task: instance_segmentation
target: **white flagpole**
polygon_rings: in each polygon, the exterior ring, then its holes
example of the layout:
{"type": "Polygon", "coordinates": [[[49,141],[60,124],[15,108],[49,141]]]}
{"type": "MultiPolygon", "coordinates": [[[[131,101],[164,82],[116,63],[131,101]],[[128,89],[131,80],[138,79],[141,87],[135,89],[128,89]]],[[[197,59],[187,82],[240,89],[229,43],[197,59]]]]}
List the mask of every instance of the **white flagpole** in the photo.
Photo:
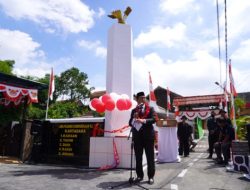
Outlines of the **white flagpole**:
{"type": "Polygon", "coordinates": [[[48,95],[46,109],[46,113],[45,120],[49,119],[48,118],[48,113],[49,105],[50,93],[52,90],[52,80],[53,80],[51,75],[53,74],[53,68],[51,68],[50,78],[49,83],[48,95]]]}
{"type": "Polygon", "coordinates": [[[167,86],[167,119],[169,117],[170,103],[170,92],[167,86]]]}
{"type": "MultiPolygon", "coordinates": [[[[233,109],[233,113],[232,118],[233,116],[232,120],[233,118],[233,124],[235,129],[237,129],[236,118],[235,108],[234,97],[233,93],[231,93],[231,106],[232,108],[230,109],[233,109]]],[[[231,113],[231,110],[230,111],[231,113]]]]}
{"type": "Polygon", "coordinates": [[[46,114],[45,119],[46,121],[48,117],[48,113],[49,101],[49,94],[48,92],[48,96],[46,108],[46,114]]]}
{"type": "Polygon", "coordinates": [[[231,115],[231,111],[233,111],[232,114],[233,126],[235,130],[235,140],[237,137],[237,130],[236,117],[235,102],[234,98],[235,90],[233,78],[232,73],[231,63],[231,59],[229,59],[229,68],[230,66],[229,70],[230,86],[231,94],[230,92],[231,102],[230,117],[231,115]]]}

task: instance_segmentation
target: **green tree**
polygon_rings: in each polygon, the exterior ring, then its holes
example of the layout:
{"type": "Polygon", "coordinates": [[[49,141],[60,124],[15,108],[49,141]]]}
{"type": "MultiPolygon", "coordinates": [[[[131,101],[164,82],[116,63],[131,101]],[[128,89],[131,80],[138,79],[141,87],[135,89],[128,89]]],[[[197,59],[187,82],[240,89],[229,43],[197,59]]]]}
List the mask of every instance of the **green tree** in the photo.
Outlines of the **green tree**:
{"type": "Polygon", "coordinates": [[[250,119],[250,116],[240,116],[240,114],[241,110],[245,107],[245,103],[247,103],[243,100],[245,99],[239,98],[241,97],[236,97],[234,101],[235,103],[235,108],[237,119],[236,118],[237,130],[237,136],[239,140],[246,140],[247,129],[246,128],[246,124],[249,123],[250,119]]]}
{"type": "Polygon", "coordinates": [[[86,73],[82,72],[80,72],[77,68],[73,67],[71,69],[64,71],[66,72],[61,73],[61,75],[58,79],[58,81],[55,94],[56,96],[60,96],[69,97],[70,100],[75,100],[84,99],[90,96],[90,91],[87,86],[89,81],[88,82],[88,77],[86,73]]]}
{"type": "Polygon", "coordinates": [[[23,106],[5,106],[0,104],[0,127],[10,123],[12,121],[21,121],[22,112],[23,108],[23,106]]]}
{"type": "Polygon", "coordinates": [[[0,72],[7,74],[12,74],[14,63],[15,65],[15,61],[11,60],[0,60],[0,72]]]}
{"type": "MultiPolygon", "coordinates": [[[[87,106],[80,106],[76,103],[81,99],[89,98],[90,92],[93,88],[88,89],[87,84],[88,86],[88,80],[87,74],[81,72],[76,68],[72,68],[64,72],[59,76],[55,76],[55,90],[53,94],[53,100],[50,100],[49,110],[48,114],[48,118],[65,118],[78,117],[89,111],[87,106]],[[66,98],[64,97],[69,98],[65,101],[55,101],[61,97],[66,98]]],[[[29,106],[29,113],[28,111],[29,118],[44,119],[45,117],[46,108],[48,92],[46,89],[38,93],[39,104],[33,104],[29,106]]],[[[49,85],[50,74],[46,74],[45,77],[38,79],[31,79],[49,85]]]]}
{"type": "Polygon", "coordinates": [[[237,127],[237,136],[239,140],[246,140],[247,131],[246,126],[246,124],[250,123],[250,116],[242,116],[236,119],[237,127]]]}
{"type": "MultiPolygon", "coordinates": [[[[0,126],[3,125],[7,124],[10,122],[15,120],[18,121],[21,119],[22,108],[19,106],[20,107],[13,106],[9,106],[1,105],[0,103],[0,126]]],[[[0,60],[0,72],[7,74],[8,74],[12,75],[13,67],[15,63],[15,61],[11,60],[0,60]]],[[[0,94],[0,101],[2,97],[3,99],[3,95],[1,92],[0,94]]]]}
{"type": "Polygon", "coordinates": [[[83,108],[79,107],[76,102],[72,102],[71,100],[66,100],[68,101],[59,101],[51,105],[48,114],[50,119],[51,118],[67,118],[78,117],[82,115],[84,111],[83,108]]]}
{"type": "Polygon", "coordinates": [[[239,115],[241,110],[243,109],[246,103],[242,98],[236,97],[234,103],[235,101],[235,110],[237,115],[239,115]]]}

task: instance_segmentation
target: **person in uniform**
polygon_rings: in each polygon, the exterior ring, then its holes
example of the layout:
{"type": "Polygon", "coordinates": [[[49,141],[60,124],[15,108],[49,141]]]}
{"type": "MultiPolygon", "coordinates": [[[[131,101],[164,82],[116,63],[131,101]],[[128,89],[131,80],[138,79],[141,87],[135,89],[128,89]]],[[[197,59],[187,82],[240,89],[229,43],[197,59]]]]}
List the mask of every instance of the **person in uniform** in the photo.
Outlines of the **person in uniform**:
{"type": "Polygon", "coordinates": [[[212,159],[212,157],[214,150],[214,144],[217,142],[219,134],[218,126],[216,120],[215,116],[215,112],[213,111],[211,111],[211,115],[207,121],[207,128],[209,133],[208,136],[209,152],[209,154],[208,159],[212,159]]]}
{"type": "Polygon", "coordinates": [[[146,101],[146,98],[144,92],[140,92],[136,94],[136,99],[138,103],[137,107],[136,108],[132,110],[131,115],[129,122],[129,124],[132,128],[132,135],[133,135],[132,139],[134,143],[134,147],[136,162],[136,171],[137,177],[134,181],[138,182],[142,181],[144,177],[143,166],[143,150],[145,150],[146,157],[147,161],[147,165],[148,171],[147,170],[148,177],[148,181],[149,185],[154,183],[155,168],[155,164],[154,141],[155,134],[154,130],[153,125],[156,121],[156,114],[153,107],[150,107],[146,101]]]}
{"type": "MultiPolygon", "coordinates": [[[[230,135],[233,136],[231,135],[235,135],[235,133],[231,119],[229,118],[227,112],[225,110],[221,109],[219,112],[220,116],[220,118],[224,119],[229,127],[230,131],[230,135]]],[[[230,161],[231,147],[230,145],[230,149],[229,147],[227,154],[228,154],[227,158],[228,157],[230,161]]],[[[232,138],[234,141],[235,137],[234,137],[229,137],[232,138]]]]}
{"type": "Polygon", "coordinates": [[[182,116],[181,118],[182,122],[178,123],[177,135],[179,140],[179,155],[182,156],[184,151],[184,157],[188,157],[189,155],[190,150],[189,147],[189,139],[192,133],[192,127],[187,123],[186,122],[187,118],[186,116],[182,116]]]}
{"type": "Polygon", "coordinates": [[[230,158],[230,149],[232,141],[233,139],[234,141],[234,129],[233,129],[225,118],[220,117],[220,118],[217,119],[217,123],[219,127],[220,131],[218,142],[216,142],[214,146],[216,154],[217,154],[217,163],[219,164],[223,164],[227,165],[230,158]],[[222,157],[223,154],[223,159],[222,157]]]}

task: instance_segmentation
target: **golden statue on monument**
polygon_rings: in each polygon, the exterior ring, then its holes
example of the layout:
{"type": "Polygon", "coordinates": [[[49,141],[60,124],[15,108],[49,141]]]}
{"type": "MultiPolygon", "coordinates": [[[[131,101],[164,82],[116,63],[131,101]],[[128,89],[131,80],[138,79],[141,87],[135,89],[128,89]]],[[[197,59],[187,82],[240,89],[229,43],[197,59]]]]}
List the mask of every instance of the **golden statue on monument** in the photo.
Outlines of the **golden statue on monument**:
{"type": "Polygon", "coordinates": [[[118,23],[125,24],[125,22],[128,16],[132,10],[129,6],[128,6],[124,12],[124,15],[122,16],[121,10],[119,10],[111,11],[113,12],[109,15],[107,16],[113,19],[118,19],[118,23]]]}

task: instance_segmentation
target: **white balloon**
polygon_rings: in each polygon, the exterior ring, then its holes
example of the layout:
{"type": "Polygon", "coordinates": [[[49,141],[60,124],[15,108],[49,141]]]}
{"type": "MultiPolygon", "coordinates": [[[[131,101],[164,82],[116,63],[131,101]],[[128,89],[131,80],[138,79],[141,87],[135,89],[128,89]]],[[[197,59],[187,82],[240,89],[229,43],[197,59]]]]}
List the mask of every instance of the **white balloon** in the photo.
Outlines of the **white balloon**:
{"type": "Polygon", "coordinates": [[[131,109],[134,109],[137,105],[138,104],[137,101],[133,100],[132,99],[132,104],[131,109]]]}
{"type": "Polygon", "coordinates": [[[92,108],[91,102],[89,102],[89,106],[91,110],[96,111],[96,110],[93,106],[92,108]]]}
{"type": "Polygon", "coordinates": [[[126,99],[130,99],[128,95],[126,94],[121,94],[121,98],[126,99]]]}
{"type": "Polygon", "coordinates": [[[116,104],[117,101],[120,97],[117,93],[113,92],[111,93],[110,94],[111,98],[113,99],[116,104]]]}

